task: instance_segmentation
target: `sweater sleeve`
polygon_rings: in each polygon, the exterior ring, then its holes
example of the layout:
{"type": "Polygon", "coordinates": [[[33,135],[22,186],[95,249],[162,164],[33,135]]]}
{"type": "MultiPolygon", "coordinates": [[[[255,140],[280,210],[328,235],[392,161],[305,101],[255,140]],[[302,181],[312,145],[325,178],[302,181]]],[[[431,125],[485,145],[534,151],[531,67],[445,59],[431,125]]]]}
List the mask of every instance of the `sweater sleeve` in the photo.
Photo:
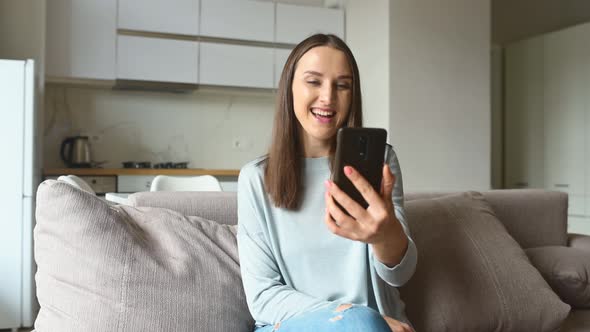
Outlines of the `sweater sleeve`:
{"type": "Polygon", "coordinates": [[[265,233],[265,216],[264,203],[265,195],[261,175],[256,173],[256,169],[244,167],[240,173],[238,181],[238,232],[237,237],[241,274],[248,307],[254,319],[259,323],[269,325],[282,321],[302,313],[330,306],[332,302],[324,301],[298,291],[289,286],[285,285],[268,237],[265,233]]]}
{"type": "Polygon", "coordinates": [[[393,267],[389,267],[378,260],[372,252],[372,247],[370,246],[371,257],[379,277],[392,286],[399,287],[403,285],[410,279],[414,272],[417,264],[417,249],[415,244],[411,237],[406,219],[404,207],[404,202],[403,183],[401,170],[398,159],[392,147],[388,144],[387,147],[385,159],[396,179],[392,195],[392,200],[394,204],[395,214],[397,218],[400,222],[408,239],[408,246],[405,254],[400,263],[393,267]]]}

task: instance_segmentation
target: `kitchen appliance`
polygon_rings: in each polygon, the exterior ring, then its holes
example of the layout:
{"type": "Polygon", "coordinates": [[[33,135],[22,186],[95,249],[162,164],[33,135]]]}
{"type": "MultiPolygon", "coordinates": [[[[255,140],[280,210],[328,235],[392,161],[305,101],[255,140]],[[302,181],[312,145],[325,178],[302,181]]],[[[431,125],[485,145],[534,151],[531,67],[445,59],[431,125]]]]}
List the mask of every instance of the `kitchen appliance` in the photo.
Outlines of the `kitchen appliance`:
{"type": "Polygon", "coordinates": [[[61,158],[68,167],[75,168],[87,168],[91,167],[91,160],[90,145],[89,140],[87,136],[76,136],[74,137],[69,137],[63,140],[61,144],[60,150],[60,154],[61,158]]]}
{"type": "Polygon", "coordinates": [[[152,165],[152,163],[148,161],[141,162],[131,161],[122,162],[123,168],[139,168],[143,169],[147,168],[162,169],[187,169],[189,162],[165,162],[157,163],[152,165]]]}
{"type": "Polygon", "coordinates": [[[0,223],[0,329],[27,327],[31,327],[38,312],[38,306],[35,296],[33,248],[33,233],[35,192],[41,178],[36,119],[34,68],[34,60],[0,60],[0,111],[3,118],[0,122],[0,147],[4,162],[0,164],[0,174],[4,174],[0,188],[0,205],[2,212],[0,223]]]}

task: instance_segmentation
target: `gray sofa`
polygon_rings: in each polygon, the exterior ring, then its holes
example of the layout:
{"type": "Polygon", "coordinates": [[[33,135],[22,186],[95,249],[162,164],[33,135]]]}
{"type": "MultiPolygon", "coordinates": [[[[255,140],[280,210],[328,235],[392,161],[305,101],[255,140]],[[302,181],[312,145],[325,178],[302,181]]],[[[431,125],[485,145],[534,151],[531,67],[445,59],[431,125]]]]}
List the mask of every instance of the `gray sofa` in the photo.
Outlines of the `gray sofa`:
{"type": "MultiPolygon", "coordinates": [[[[224,192],[145,192],[129,196],[130,206],[114,206],[64,183],[48,180],[39,186],[37,202],[37,225],[35,229],[35,256],[38,266],[36,278],[41,310],[34,327],[39,331],[251,331],[253,322],[248,312],[239,276],[239,259],[236,248],[236,194],[224,192]]],[[[567,194],[537,190],[501,190],[481,193],[406,193],[406,212],[411,231],[419,249],[418,267],[412,280],[399,290],[406,305],[406,312],[418,331],[590,331],[590,288],[588,281],[590,266],[590,236],[568,235],[566,230],[567,194]]]]}

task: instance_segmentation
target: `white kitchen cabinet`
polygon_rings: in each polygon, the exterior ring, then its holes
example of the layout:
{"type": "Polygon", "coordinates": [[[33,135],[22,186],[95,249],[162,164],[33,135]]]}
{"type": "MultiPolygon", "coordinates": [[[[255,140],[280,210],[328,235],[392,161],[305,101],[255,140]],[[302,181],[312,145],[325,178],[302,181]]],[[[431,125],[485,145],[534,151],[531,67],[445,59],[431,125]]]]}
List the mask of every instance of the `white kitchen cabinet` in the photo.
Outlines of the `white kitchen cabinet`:
{"type": "Polygon", "coordinates": [[[118,0],[118,28],[123,29],[189,35],[199,35],[199,0],[118,0]]]}
{"type": "Polygon", "coordinates": [[[543,49],[544,41],[543,36],[515,43],[507,47],[505,51],[505,76],[504,80],[505,88],[505,122],[504,133],[505,139],[504,164],[504,184],[506,188],[544,188],[544,173],[545,156],[543,98],[543,49]]]}
{"type": "Polygon", "coordinates": [[[48,77],[86,79],[102,79],[111,80],[115,79],[116,34],[117,0],[51,0],[47,7],[46,54],[45,72],[48,77]]]}
{"type": "MultiPolygon", "coordinates": [[[[150,191],[152,181],[155,177],[155,175],[119,175],[117,178],[117,193],[132,193],[139,192],[150,191]]],[[[237,191],[237,177],[231,176],[215,176],[219,181],[223,191],[237,191]]]]}
{"type": "Polygon", "coordinates": [[[276,42],[283,43],[296,44],[313,34],[318,33],[335,34],[344,40],[344,11],[340,9],[294,5],[288,4],[276,3],[276,42]]]}
{"type": "Polygon", "coordinates": [[[590,114],[588,107],[588,92],[590,57],[586,43],[589,25],[583,25],[546,35],[544,39],[544,96],[543,100],[545,120],[545,167],[547,188],[564,191],[572,195],[585,195],[586,174],[585,141],[586,132],[585,123],[586,114],[590,114]]]}
{"type": "Polygon", "coordinates": [[[200,42],[200,84],[226,86],[264,88],[272,88],[274,79],[273,76],[274,53],[272,48],[252,46],[221,44],[205,42],[200,42]]]}
{"type": "Polygon", "coordinates": [[[195,41],[121,35],[119,34],[117,48],[117,79],[197,84],[198,82],[198,71],[199,43],[195,41]]]}
{"type": "Polygon", "coordinates": [[[568,216],[568,224],[567,231],[568,233],[583,234],[590,235],[590,218],[586,217],[576,216],[568,216]]]}
{"type": "Polygon", "coordinates": [[[291,49],[275,49],[274,68],[274,73],[275,77],[274,82],[274,88],[278,88],[278,86],[282,72],[283,69],[288,57],[292,51],[291,49]]]}
{"type": "Polygon", "coordinates": [[[271,2],[267,2],[236,0],[201,0],[201,23],[200,36],[256,41],[273,42],[274,36],[274,4],[271,2]]]}

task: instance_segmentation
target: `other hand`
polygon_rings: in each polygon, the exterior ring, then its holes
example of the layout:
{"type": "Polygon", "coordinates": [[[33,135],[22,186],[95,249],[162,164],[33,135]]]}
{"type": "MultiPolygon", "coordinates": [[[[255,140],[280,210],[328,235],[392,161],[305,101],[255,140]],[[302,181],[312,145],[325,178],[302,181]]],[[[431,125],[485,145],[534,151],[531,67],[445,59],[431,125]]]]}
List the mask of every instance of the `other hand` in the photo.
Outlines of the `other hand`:
{"type": "Polygon", "coordinates": [[[402,322],[399,321],[387,316],[383,315],[382,315],[385,320],[390,328],[392,332],[414,332],[414,331],[411,326],[406,323],[402,322]]]}

